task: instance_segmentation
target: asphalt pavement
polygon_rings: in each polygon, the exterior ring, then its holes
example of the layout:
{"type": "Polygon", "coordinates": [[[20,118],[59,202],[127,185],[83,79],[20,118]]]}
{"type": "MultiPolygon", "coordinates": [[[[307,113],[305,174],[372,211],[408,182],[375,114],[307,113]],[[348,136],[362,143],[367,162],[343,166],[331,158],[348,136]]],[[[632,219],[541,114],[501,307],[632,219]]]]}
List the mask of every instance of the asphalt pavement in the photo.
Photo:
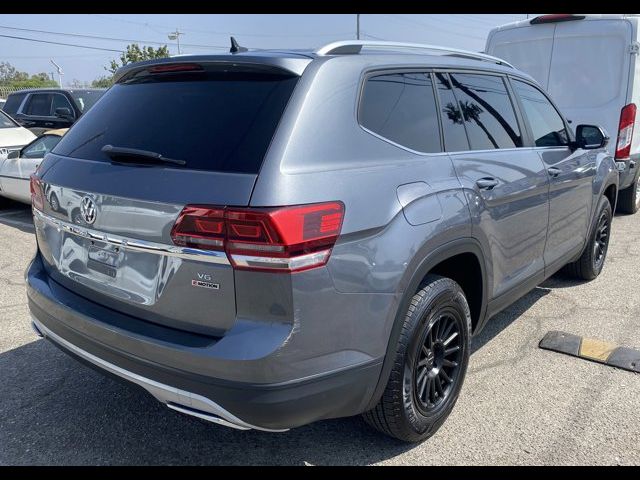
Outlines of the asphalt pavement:
{"type": "Polygon", "coordinates": [[[0,465],[205,464],[290,464],[294,465],[373,464],[422,465],[501,464],[640,464],[640,375],[538,348],[538,341],[551,329],[586,336],[640,349],[640,216],[615,216],[610,247],[604,271],[594,282],[582,283],[555,276],[494,318],[474,341],[468,374],[458,402],[448,420],[434,437],[419,445],[400,444],[371,430],[359,417],[324,421],[279,434],[228,429],[171,411],[142,390],[110,379],[78,363],[31,331],[23,273],[36,248],[29,207],[16,204],[0,210],[0,465]]]}

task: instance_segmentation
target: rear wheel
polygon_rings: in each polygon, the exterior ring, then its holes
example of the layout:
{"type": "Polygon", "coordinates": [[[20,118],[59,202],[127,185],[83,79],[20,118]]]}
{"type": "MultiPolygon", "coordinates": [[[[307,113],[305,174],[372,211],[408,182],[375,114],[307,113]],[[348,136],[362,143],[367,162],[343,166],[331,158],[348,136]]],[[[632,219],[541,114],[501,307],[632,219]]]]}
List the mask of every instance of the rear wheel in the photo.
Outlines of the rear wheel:
{"type": "Polygon", "coordinates": [[[618,211],[623,213],[632,214],[636,213],[640,208],[640,177],[638,177],[630,186],[620,191],[618,195],[617,208],[618,211]]]}
{"type": "Polygon", "coordinates": [[[365,421],[383,433],[407,442],[422,441],[433,435],[449,415],[458,398],[468,364],[471,323],[470,311],[464,293],[458,284],[451,279],[429,274],[422,287],[413,297],[405,318],[395,355],[394,364],[386,387],[381,399],[375,408],[363,414],[365,421]]]}
{"type": "Polygon", "coordinates": [[[612,216],[612,210],[609,201],[606,197],[602,197],[599,202],[597,212],[596,220],[587,244],[580,258],[575,262],[568,264],[565,268],[566,273],[578,279],[589,280],[595,279],[599,275],[602,270],[607,254],[610,236],[612,216]]]}

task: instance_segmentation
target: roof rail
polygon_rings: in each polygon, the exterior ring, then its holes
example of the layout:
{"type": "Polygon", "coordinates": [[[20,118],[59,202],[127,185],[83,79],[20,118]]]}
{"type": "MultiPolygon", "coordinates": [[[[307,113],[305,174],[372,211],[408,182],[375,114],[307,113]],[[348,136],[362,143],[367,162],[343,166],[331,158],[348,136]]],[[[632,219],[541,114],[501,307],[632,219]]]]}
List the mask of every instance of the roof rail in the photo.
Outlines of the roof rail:
{"type": "Polygon", "coordinates": [[[428,50],[442,52],[455,56],[480,60],[507,66],[513,68],[513,65],[497,57],[481,53],[464,50],[434,45],[414,43],[393,42],[389,41],[350,40],[346,41],[339,41],[328,44],[316,50],[314,54],[321,55],[335,55],[356,54],[360,53],[363,48],[370,47],[374,47],[399,51],[406,50],[428,50]]]}

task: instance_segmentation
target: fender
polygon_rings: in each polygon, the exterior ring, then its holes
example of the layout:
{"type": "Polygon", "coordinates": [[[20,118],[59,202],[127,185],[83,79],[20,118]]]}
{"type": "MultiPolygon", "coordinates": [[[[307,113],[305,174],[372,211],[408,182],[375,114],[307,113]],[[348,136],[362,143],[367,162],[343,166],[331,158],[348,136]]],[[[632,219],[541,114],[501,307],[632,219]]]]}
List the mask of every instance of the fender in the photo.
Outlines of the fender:
{"type": "Polygon", "coordinates": [[[408,269],[401,282],[400,292],[403,292],[398,302],[394,320],[386,350],[383,364],[379,379],[367,406],[364,411],[372,409],[379,401],[386,387],[395,358],[395,349],[401,333],[404,317],[413,296],[425,276],[438,264],[447,259],[459,254],[468,253],[474,254],[478,259],[481,269],[483,292],[479,319],[474,333],[480,330],[486,321],[486,317],[488,298],[488,285],[487,272],[484,253],[480,244],[475,238],[466,237],[443,244],[425,255],[423,251],[418,252],[415,258],[421,258],[414,269],[408,269]]]}

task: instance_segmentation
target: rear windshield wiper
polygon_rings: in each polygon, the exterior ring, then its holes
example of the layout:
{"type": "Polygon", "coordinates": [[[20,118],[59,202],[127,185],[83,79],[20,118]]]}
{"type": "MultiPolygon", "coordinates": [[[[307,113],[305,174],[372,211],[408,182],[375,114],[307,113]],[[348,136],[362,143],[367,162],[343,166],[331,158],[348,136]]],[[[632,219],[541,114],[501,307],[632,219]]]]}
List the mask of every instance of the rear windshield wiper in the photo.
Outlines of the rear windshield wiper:
{"type": "Polygon", "coordinates": [[[185,165],[186,161],[178,159],[174,159],[165,157],[160,153],[132,148],[120,147],[107,144],[102,147],[101,151],[111,158],[111,162],[122,163],[165,163],[179,165],[185,165]]]}

